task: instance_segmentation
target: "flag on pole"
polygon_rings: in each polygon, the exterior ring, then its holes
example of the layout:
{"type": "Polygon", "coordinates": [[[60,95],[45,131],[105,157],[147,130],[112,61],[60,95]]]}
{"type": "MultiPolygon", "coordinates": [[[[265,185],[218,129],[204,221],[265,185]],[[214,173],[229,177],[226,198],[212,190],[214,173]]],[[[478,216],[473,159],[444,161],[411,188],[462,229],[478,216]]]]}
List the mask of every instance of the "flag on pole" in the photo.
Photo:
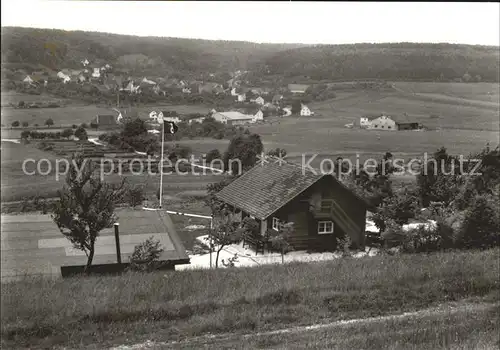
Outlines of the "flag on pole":
{"type": "Polygon", "coordinates": [[[166,133],[173,134],[174,134],[178,131],[178,127],[174,122],[168,121],[170,122],[166,122],[165,129],[166,133]]]}
{"type": "Polygon", "coordinates": [[[162,111],[161,113],[160,111],[157,116],[157,119],[158,123],[163,124],[164,120],[162,111]]]}

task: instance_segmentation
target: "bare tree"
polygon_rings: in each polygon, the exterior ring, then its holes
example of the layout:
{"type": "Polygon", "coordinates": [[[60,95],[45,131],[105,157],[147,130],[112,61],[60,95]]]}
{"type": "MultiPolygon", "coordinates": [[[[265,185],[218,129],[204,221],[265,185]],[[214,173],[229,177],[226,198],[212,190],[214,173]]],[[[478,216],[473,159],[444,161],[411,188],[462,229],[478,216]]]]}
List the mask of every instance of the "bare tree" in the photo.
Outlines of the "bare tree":
{"type": "Polygon", "coordinates": [[[59,199],[55,204],[51,216],[63,235],[69,239],[75,248],[84,251],[87,256],[86,273],[92,264],[95,251],[95,244],[101,230],[112,226],[117,221],[114,213],[115,205],[125,194],[125,180],[116,186],[103,182],[96,170],[96,165],[93,161],[78,154],[73,157],[66,178],[66,186],[58,193],[59,199]]]}

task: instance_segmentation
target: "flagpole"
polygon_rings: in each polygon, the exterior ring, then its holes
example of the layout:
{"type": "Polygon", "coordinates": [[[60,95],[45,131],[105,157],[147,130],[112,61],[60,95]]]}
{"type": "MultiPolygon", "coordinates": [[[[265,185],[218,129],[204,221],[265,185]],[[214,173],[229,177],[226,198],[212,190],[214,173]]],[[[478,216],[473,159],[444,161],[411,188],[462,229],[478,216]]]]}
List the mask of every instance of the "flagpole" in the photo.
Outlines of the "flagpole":
{"type": "Polygon", "coordinates": [[[160,187],[159,192],[160,190],[159,199],[159,207],[161,210],[162,206],[162,202],[163,182],[163,166],[164,146],[164,123],[162,119],[162,133],[161,150],[160,169],[161,167],[160,178],[160,187]]]}

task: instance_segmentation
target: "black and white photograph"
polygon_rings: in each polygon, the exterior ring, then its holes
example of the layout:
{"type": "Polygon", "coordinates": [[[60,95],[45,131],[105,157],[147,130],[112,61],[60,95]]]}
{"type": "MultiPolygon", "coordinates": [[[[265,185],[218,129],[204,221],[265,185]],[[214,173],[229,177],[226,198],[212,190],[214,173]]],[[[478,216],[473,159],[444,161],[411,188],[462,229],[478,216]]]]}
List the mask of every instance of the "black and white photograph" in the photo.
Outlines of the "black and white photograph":
{"type": "Polygon", "coordinates": [[[484,350],[500,349],[500,2],[130,1],[5,0],[1,1],[1,285],[1,349],[113,350],[192,349],[484,350]]]}

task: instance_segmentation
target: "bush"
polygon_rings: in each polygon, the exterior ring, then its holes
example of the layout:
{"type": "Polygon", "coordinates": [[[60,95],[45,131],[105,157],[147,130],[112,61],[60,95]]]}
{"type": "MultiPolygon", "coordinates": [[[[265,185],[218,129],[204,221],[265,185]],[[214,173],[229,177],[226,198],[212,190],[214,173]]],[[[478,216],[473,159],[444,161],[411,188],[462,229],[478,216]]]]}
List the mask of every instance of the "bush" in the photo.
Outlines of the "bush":
{"type": "Polygon", "coordinates": [[[74,135],[74,133],[72,129],[64,129],[61,134],[61,137],[66,138],[68,138],[74,135]]]}
{"type": "Polygon", "coordinates": [[[136,271],[140,271],[147,272],[155,270],[159,267],[159,259],[163,250],[159,241],[157,240],[154,240],[153,235],[144,242],[134,248],[134,252],[130,258],[130,269],[136,271]]]}
{"type": "Polygon", "coordinates": [[[11,123],[12,127],[19,127],[20,126],[20,122],[19,121],[15,121],[11,123]]]}
{"type": "MultiPolygon", "coordinates": [[[[85,129],[89,128],[87,127],[89,126],[85,123],[83,123],[79,126],[85,129]]],[[[92,122],[91,125],[92,129],[93,127],[92,126],[92,122]]]]}
{"type": "Polygon", "coordinates": [[[22,123],[23,128],[24,127],[28,127],[29,125],[29,123],[25,121],[25,122],[22,123]]]}
{"type": "Polygon", "coordinates": [[[135,186],[133,187],[128,189],[126,196],[127,201],[130,206],[135,207],[142,204],[145,199],[145,192],[143,187],[141,186],[135,186]]]}
{"type": "Polygon", "coordinates": [[[84,128],[80,126],[80,127],[76,129],[74,133],[75,137],[76,137],[80,140],[87,140],[88,138],[87,132],[86,132],[85,128],[84,128]]]}
{"type": "Polygon", "coordinates": [[[218,149],[212,149],[207,153],[205,157],[205,161],[208,163],[210,163],[214,160],[218,159],[222,159],[222,155],[218,149]]]}
{"type": "Polygon", "coordinates": [[[54,125],[54,121],[50,118],[49,118],[45,121],[45,125],[49,126],[49,127],[54,125]]]}
{"type": "Polygon", "coordinates": [[[72,129],[77,129],[77,125],[75,124],[73,124],[72,127],[72,129]]]}
{"type": "Polygon", "coordinates": [[[500,245],[500,210],[499,199],[491,195],[479,195],[475,197],[470,209],[466,211],[462,226],[455,239],[455,244],[457,248],[466,249],[482,248],[482,249],[494,247],[500,245]]]}

